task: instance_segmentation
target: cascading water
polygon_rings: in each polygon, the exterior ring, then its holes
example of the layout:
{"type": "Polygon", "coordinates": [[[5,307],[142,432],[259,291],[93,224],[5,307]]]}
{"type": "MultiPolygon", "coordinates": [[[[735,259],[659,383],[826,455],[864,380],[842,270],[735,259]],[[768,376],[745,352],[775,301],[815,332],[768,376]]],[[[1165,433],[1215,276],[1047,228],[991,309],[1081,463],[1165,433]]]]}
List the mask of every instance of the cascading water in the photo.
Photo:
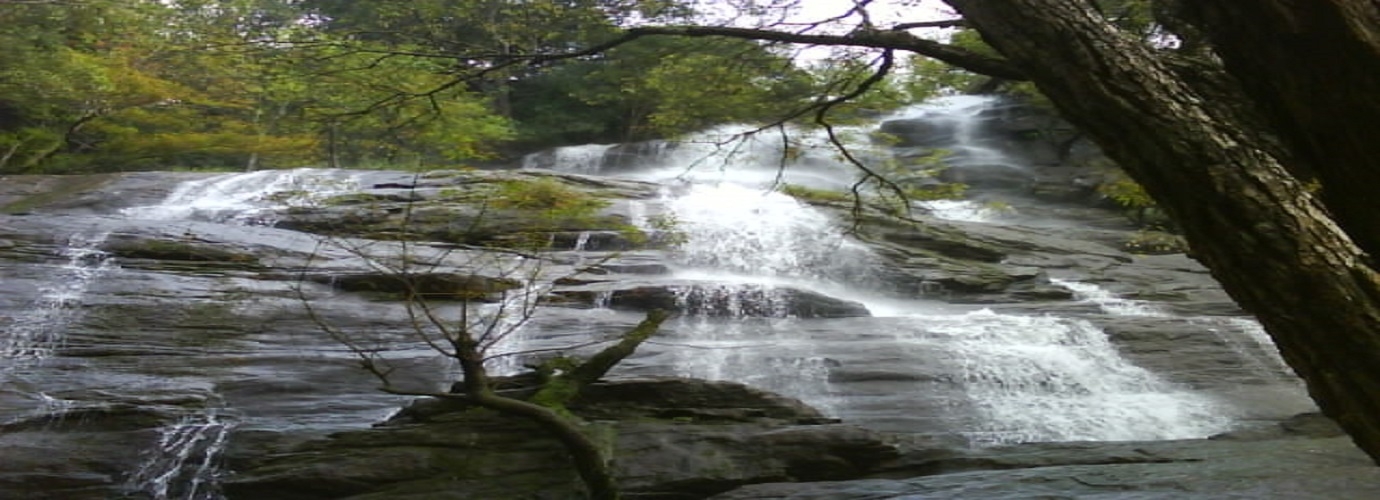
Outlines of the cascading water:
{"type": "Polygon", "coordinates": [[[1096,285],[1058,279],[1050,279],[1051,284],[1061,286],[1073,292],[1078,299],[1095,304],[1104,312],[1111,315],[1122,316],[1166,317],[1170,315],[1154,305],[1147,302],[1122,298],[1096,285]]]}
{"type": "Polygon", "coordinates": [[[354,192],[359,188],[359,183],[354,179],[338,171],[319,169],[296,169],[292,170],[266,170],[237,174],[219,175],[182,183],[158,205],[125,209],[121,212],[127,217],[139,219],[180,220],[201,220],[248,225],[274,225],[273,211],[284,208],[307,205],[332,194],[354,192]]]}
{"type": "MultiPolygon", "coordinates": [[[[862,301],[875,315],[905,318],[904,325],[892,326],[895,346],[947,362],[953,382],[962,387],[967,401],[954,404],[978,416],[965,432],[977,445],[1027,441],[1153,439],[1200,437],[1228,429],[1232,421],[1226,409],[1209,398],[1169,383],[1121,358],[1101,330],[1086,322],[1049,317],[1004,315],[984,310],[960,314],[935,314],[932,305],[879,300],[869,296],[867,276],[873,261],[865,248],[840,235],[827,216],[787,196],[738,185],[692,186],[686,194],[667,203],[686,239],[676,251],[680,277],[719,281],[707,286],[713,293],[740,297],[735,307],[771,310],[771,301],[748,293],[756,287],[782,285],[804,287],[862,301]]],[[[849,409],[830,380],[833,367],[828,351],[798,333],[805,321],[772,314],[778,318],[747,318],[748,314],[714,311],[730,320],[702,317],[684,320],[681,332],[695,346],[677,353],[677,370],[681,375],[736,380],[796,396],[827,410],[846,415],[849,409]]],[[[1099,304],[1129,307],[1105,296],[1099,304]]]]}
{"type": "Polygon", "coordinates": [[[832,290],[843,290],[843,283],[869,281],[873,259],[863,247],[829,228],[835,224],[829,217],[784,194],[731,183],[693,184],[679,196],[665,200],[667,212],[674,219],[674,230],[685,236],[672,252],[676,277],[699,283],[679,290],[678,297],[690,317],[682,320],[680,334],[692,339],[693,347],[677,351],[675,364],[678,374],[714,379],[735,380],[794,395],[807,397],[817,406],[828,411],[833,405],[833,397],[829,392],[827,359],[814,353],[812,343],[789,334],[796,320],[789,317],[783,287],[832,290]]]}
{"type": "Polygon", "coordinates": [[[38,297],[28,308],[28,312],[14,319],[4,327],[0,342],[0,364],[5,360],[41,360],[49,357],[62,345],[67,325],[78,315],[84,293],[93,281],[112,271],[116,266],[109,254],[100,250],[100,246],[110,234],[102,232],[90,235],[72,235],[60,253],[66,259],[66,263],[56,270],[51,280],[39,292],[38,297]]]}
{"type": "Polygon", "coordinates": [[[547,152],[530,154],[524,158],[522,168],[527,169],[540,168],[590,174],[594,174],[599,172],[607,154],[616,145],[608,144],[591,144],[561,148],[547,152]]]}
{"type": "MultiPolygon", "coordinates": [[[[1203,437],[1232,427],[1231,409],[1211,398],[1167,381],[1123,358],[1102,330],[1086,321],[1047,316],[1024,316],[942,306],[936,303],[885,298],[876,278],[876,259],[862,246],[848,239],[830,216],[772,189],[779,182],[838,189],[855,181],[856,169],[837,158],[793,152],[771,136],[758,134],[749,142],[727,146],[718,140],[678,143],[639,168],[620,167],[616,175],[672,183],[661,206],[681,240],[672,253],[673,277],[697,283],[681,289],[679,297],[688,314],[670,328],[673,370],[679,375],[734,380],[798,397],[837,416],[858,421],[877,417],[870,405],[889,404],[882,412],[924,414],[916,419],[899,419],[892,430],[903,430],[921,420],[938,420],[980,444],[1060,440],[1123,440],[1203,437]],[[889,355],[855,353],[860,347],[836,338],[838,328],[865,334],[867,348],[905,354],[927,364],[911,376],[918,381],[916,391],[945,392],[944,385],[958,390],[955,396],[915,396],[935,401],[904,401],[893,394],[848,394],[875,375],[856,363],[889,355]],[[792,318],[769,291],[786,286],[862,302],[875,318],[829,320],[792,318]],[[915,404],[913,411],[895,405],[915,404]]],[[[917,117],[939,122],[949,133],[947,162],[954,167],[1023,168],[977,138],[979,122],[991,99],[955,98],[903,111],[898,117],[917,117]]],[[[1088,284],[1055,281],[1111,314],[1162,314],[1143,304],[1116,298],[1088,284]]],[[[939,202],[926,207],[938,217],[974,221],[990,221],[995,214],[972,202],[939,202]]],[[[715,137],[742,131],[738,127],[708,132],[715,137]]],[[[892,369],[904,372],[902,357],[892,369]]],[[[598,171],[581,162],[581,172],[598,171]]],[[[869,152],[868,161],[886,161],[869,152]]]]}
{"type": "Polygon", "coordinates": [[[201,412],[184,416],[179,420],[160,429],[157,443],[146,455],[143,462],[128,479],[127,488],[131,493],[142,494],[154,500],[217,500],[223,498],[219,490],[218,481],[222,472],[219,461],[237,421],[214,408],[208,408],[201,412]]]}
{"type": "MultiPolygon", "coordinates": [[[[1234,408],[1164,371],[1161,377],[1141,366],[1116,327],[1135,328],[1163,319],[1193,324],[1256,357],[1261,374],[1279,372],[1259,325],[1240,318],[1179,316],[1081,282],[1053,280],[1090,306],[1075,308],[1077,316],[1026,314],[1026,306],[993,309],[888,295],[895,258],[883,258],[846,236],[847,222],[771,188],[778,182],[836,189],[857,181],[854,169],[818,147],[818,137],[784,142],[762,133],[736,151],[710,140],[648,147],[646,165],[620,164],[617,175],[665,182],[664,197],[624,202],[611,208],[644,230],[664,230],[673,249],[609,253],[599,232],[575,235],[571,250],[545,260],[564,270],[615,262],[607,276],[569,287],[594,292],[593,309],[544,307],[530,337],[522,323],[527,307],[546,289],[529,286],[475,310],[504,337],[489,354],[562,351],[587,340],[605,340],[635,319],[634,313],[606,308],[625,281],[669,288],[685,311],[621,368],[626,375],[671,374],[736,381],[803,399],[829,414],[875,429],[963,437],[978,445],[1029,441],[1200,438],[1233,428],[1234,408]],[[873,316],[840,318],[793,317],[795,291],[861,303],[873,316]]],[[[182,356],[147,356],[145,339],[163,354],[184,353],[186,344],[164,345],[166,329],[118,346],[85,346],[112,381],[66,380],[55,386],[42,377],[58,371],[0,372],[23,387],[4,396],[49,414],[98,415],[104,409],[137,407],[136,418],[156,417],[165,424],[135,437],[149,452],[127,464],[128,495],[144,498],[217,499],[224,452],[235,434],[282,431],[313,433],[360,425],[384,406],[338,381],[344,371],[314,370],[354,360],[345,348],[308,335],[292,337],[210,326],[194,348],[217,352],[214,375],[182,356]],[[186,387],[196,385],[219,404],[187,403],[186,387]],[[352,396],[324,404],[320,398],[300,401],[303,390],[352,396]],[[159,400],[151,386],[174,377],[159,400]],[[127,392],[107,390],[122,383],[134,387],[127,392]]],[[[315,203],[321,195],[361,189],[406,189],[408,174],[388,174],[387,180],[367,184],[348,171],[307,170],[208,177],[177,187],[160,206],[128,209],[123,225],[166,236],[175,224],[230,233],[281,236],[284,231],[259,226],[274,222],[274,209],[315,203]]],[[[39,322],[50,325],[5,346],[3,362],[46,357],[73,372],[89,359],[63,355],[61,317],[10,315],[4,328],[39,322]]],[[[90,238],[73,238],[63,288],[40,289],[60,309],[74,309],[62,290],[80,290],[113,266],[90,238]]],[[[363,308],[344,317],[369,317],[361,329],[388,329],[398,306],[322,291],[324,307],[363,308]]],[[[601,145],[567,150],[565,160],[527,165],[593,173],[625,149],[601,145]]],[[[381,334],[380,349],[412,349],[398,358],[407,363],[432,353],[391,330],[381,334]]],[[[219,285],[199,281],[186,310],[221,299],[219,285]]],[[[496,375],[519,372],[520,356],[500,356],[489,366],[496,375]]],[[[112,311],[131,303],[155,309],[160,302],[139,296],[137,303],[111,293],[103,299],[112,311]]],[[[278,290],[245,279],[233,283],[249,292],[278,290]]],[[[185,277],[160,271],[147,272],[149,281],[185,277]]],[[[73,416],[60,425],[86,430],[88,424],[73,416]]],[[[247,309],[228,316],[245,319],[262,310],[247,309]]],[[[434,359],[415,364],[433,375],[434,359]]],[[[906,266],[931,266],[922,255],[906,266]]],[[[981,220],[976,214],[940,217],[981,220]]],[[[955,137],[976,139],[959,127],[955,137]]]]}
{"type": "MultiPolygon", "coordinates": [[[[124,488],[140,498],[201,500],[221,498],[218,485],[221,457],[239,420],[220,405],[197,411],[159,403],[146,403],[145,392],[158,394],[162,380],[145,378],[137,364],[119,367],[102,375],[110,380],[87,379],[65,375],[63,371],[82,371],[89,365],[81,358],[62,355],[70,329],[83,320],[82,310],[89,286],[118,269],[113,258],[100,248],[113,238],[110,228],[120,226],[119,220],[103,219],[93,223],[106,229],[72,235],[59,253],[66,261],[40,282],[35,299],[22,314],[12,316],[0,326],[0,379],[10,403],[32,402],[33,410],[8,412],[4,425],[16,422],[43,422],[45,426],[81,426],[83,421],[68,418],[69,414],[139,407],[159,414],[182,414],[158,430],[158,437],[138,464],[130,466],[124,488]]],[[[349,173],[331,170],[301,169],[289,171],[268,171],[210,176],[180,184],[158,205],[124,209],[121,215],[133,224],[136,220],[178,220],[210,222],[237,226],[274,224],[274,210],[311,203],[333,193],[359,189],[349,173]]],[[[85,350],[106,348],[86,337],[78,348],[85,350]]],[[[220,400],[218,394],[208,392],[213,399],[220,400]]]]}
{"type": "Polygon", "coordinates": [[[1150,372],[1126,361],[1109,342],[1105,333],[1089,322],[1046,316],[1010,316],[984,310],[956,316],[922,316],[915,319],[928,325],[916,333],[923,341],[943,344],[936,347],[952,354],[963,365],[959,376],[972,403],[983,417],[981,426],[968,434],[978,445],[1036,441],[1168,439],[1205,436],[1229,429],[1232,419],[1224,407],[1210,398],[1166,382],[1150,372]]]}
{"type": "Polygon", "coordinates": [[[687,237],[673,251],[673,260],[684,268],[711,272],[739,273],[751,276],[841,281],[846,278],[857,279],[867,274],[871,267],[871,259],[865,248],[839,234],[832,219],[789,196],[737,184],[722,183],[714,185],[696,184],[680,195],[667,200],[667,209],[674,217],[674,229],[687,237]]]}
{"type": "Polygon", "coordinates": [[[930,139],[949,154],[944,155],[944,163],[960,168],[972,166],[999,166],[1016,169],[1024,168],[1001,151],[984,142],[980,128],[986,119],[986,114],[998,101],[988,96],[959,95],[936,98],[919,105],[909,106],[893,113],[885,120],[923,120],[937,137],[930,139]]]}
{"type": "MultiPolygon", "coordinates": [[[[478,316],[470,330],[474,332],[487,332],[481,340],[487,347],[487,353],[491,358],[486,364],[486,368],[494,375],[501,376],[514,375],[524,370],[522,355],[526,350],[527,340],[524,336],[526,324],[535,313],[537,302],[543,291],[537,284],[510,291],[499,303],[478,306],[478,316]]],[[[462,377],[457,363],[453,368],[454,372],[452,379],[457,380],[462,377]]]]}
{"type": "Polygon", "coordinates": [[[1257,373],[1278,376],[1284,374],[1289,374],[1293,371],[1284,360],[1269,335],[1258,321],[1248,318],[1229,317],[1227,318],[1205,318],[1200,320],[1221,325],[1216,327],[1211,326],[1207,329],[1216,334],[1237,352],[1254,365],[1257,373]]]}

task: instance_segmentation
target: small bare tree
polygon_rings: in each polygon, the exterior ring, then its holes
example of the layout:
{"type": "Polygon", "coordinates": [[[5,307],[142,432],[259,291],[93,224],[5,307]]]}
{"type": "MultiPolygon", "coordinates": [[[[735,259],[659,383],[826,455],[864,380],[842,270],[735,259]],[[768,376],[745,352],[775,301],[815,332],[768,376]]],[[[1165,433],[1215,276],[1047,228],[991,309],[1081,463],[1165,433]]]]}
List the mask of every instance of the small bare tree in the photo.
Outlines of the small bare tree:
{"type": "MultiPolygon", "coordinates": [[[[602,447],[585,429],[585,422],[566,408],[588,384],[595,383],[651,336],[670,315],[662,310],[651,311],[640,323],[615,339],[561,347],[560,352],[606,345],[583,361],[562,354],[548,359],[524,377],[496,377],[493,373],[495,361],[542,354],[540,350],[513,351],[508,344],[532,319],[558,276],[567,278],[588,268],[592,263],[561,262],[550,253],[550,240],[539,231],[526,231],[515,246],[488,247],[471,244],[392,242],[331,237],[321,239],[313,260],[348,259],[372,269],[367,273],[320,272],[322,268],[309,264],[299,278],[299,286],[309,281],[328,283],[340,289],[387,294],[398,299],[406,313],[408,338],[459,364],[461,378],[449,391],[403,387],[395,377],[397,366],[385,339],[340,328],[325,318],[301,286],[297,287],[299,299],[316,325],[359,358],[362,368],[379,380],[382,392],[463,402],[532,421],[558,440],[567,450],[590,498],[601,500],[619,499],[619,490],[602,447]],[[519,378],[530,382],[515,390],[497,388],[498,382],[519,378]]],[[[549,222],[572,214],[536,213],[529,197],[515,202],[511,197],[485,200],[476,221],[497,215],[488,210],[520,209],[528,216],[549,222]]],[[[557,210],[569,210],[569,196],[536,195],[536,199],[563,199],[557,210]]],[[[412,221],[413,203],[407,203],[405,221],[412,221]]],[[[474,222],[464,234],[477,234],[479,223],[474,222]]]]}

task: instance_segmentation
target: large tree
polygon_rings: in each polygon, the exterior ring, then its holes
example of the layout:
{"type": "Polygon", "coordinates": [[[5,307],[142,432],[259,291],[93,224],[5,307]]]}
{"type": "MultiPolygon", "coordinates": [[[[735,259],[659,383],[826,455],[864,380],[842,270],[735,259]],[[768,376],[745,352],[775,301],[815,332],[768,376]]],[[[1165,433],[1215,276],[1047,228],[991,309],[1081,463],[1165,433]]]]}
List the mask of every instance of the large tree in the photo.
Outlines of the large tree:
{"type": "Polygon", "coordinates": [[[1380,173],[1380,89],[1380,6],[1369,0],[1260,1],[1196,0],[1163,6],[1167,27],[1180,20],[1197,33],[1181,33],[1186,39],[1201,35],[1211,51],[1195,54],[1164,50],[1117,29],[1086,0],[949,1],[985,39],[1039,87],[1069,120],[1082,128],[1162,205],[1181,226],[1195,253],[1234,298],[1259,318],[1327,416],[1334,418],[1372,458],[1380,462],[1380,276],[1372,256],[1380,247],[1376,198],[1370,193],[1380,173]]]}
{"type": "MultiPolygon", "coordinates": [[[[1242,306],[1258,316],[1325,414],[1336,420],[1371,457],[1380,463],[1380,267],[1372,256],[1380,252],[1380,205],[1372,192],[1380,181],[1380,55],[1380,6],[1372,0],[1158,0],[1152,9],[1125,9],[1146,2],[1075,0],[944,0],[963,17],[951,23],[927,22],[878,27],[861,14],[871,1],[857,0],[852,14],[863,21],[847,35],[797,29],[761,29],[714,26],[646,26],[629,28],[609,46],[648,36],[733,37],[801,44],[868,47],[884,52],[909,51],[1002,79],[1029,80],[1074,124],[1081,127],[1179,223],[1194,253],[1242,306]],[[995,55],[920,38],[909,29],[943,24],[968,26],[996,51],[995,55]],[[1142,16],[1127,27],[1125,13],[1156,13],[1151,30],[1142,16]]],[[[579,55],[532,54],[534,63],[579,55]]]]}

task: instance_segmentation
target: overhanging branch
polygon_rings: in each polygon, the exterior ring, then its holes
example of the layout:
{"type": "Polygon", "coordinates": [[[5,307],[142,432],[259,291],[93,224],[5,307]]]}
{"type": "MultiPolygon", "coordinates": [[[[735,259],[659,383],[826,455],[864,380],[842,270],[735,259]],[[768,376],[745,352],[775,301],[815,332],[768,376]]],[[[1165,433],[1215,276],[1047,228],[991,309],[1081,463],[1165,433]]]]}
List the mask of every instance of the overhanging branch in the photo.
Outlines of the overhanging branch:
{"type": "Polygon", "coordinates": [[[948,20],[919,22],[900,23],[891,27],[892,30],[903,30],[929,28],[953,28],[965,26],[963,19],[950,19],[948,20]]]}
{"type": "Polygon", "coordinates": [[[747,28],[711,26],[665,26],[661,27],[641,27],[628,29],[624,36],[610,43],[621,44],[643,36],[722,37],[823,46],[837,46],[860,47],[906,51],[932,58],[975,73],[1011,80],[1026,80],[1026,76],[1013,65],[1002,59],[981,54],[955,46],[921,38],[903,31],[862,30],[843,35],[809,34],[747,28]]]}
{"type": "Polygon", "coordinates": [[[811,34],[761,29],[715,26],[649,26],[630,28],[617,38],[578,51],[554,54],[534,54],[523,56],[510,56],[509,62],[524,60],[533,65],[592,56],[646,36],[719,37],[822,46],[861,47],[905,51],[932,58],[974,73],[1009,80],[1027,80],[1025,74],[1006,60],[977,53],[960,47],[921,38],[903,31],[861,30],[843,35],[811,34]]]}

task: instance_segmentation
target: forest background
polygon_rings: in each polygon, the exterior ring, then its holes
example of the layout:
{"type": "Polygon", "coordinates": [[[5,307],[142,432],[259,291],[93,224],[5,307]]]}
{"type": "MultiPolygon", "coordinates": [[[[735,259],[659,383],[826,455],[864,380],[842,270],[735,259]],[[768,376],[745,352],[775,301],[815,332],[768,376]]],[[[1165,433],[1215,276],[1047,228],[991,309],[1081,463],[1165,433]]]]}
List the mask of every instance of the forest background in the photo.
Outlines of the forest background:
{"type": "MultiPolygon", "coordinates": [[[[567,144],[624,142],[672,137],[726,122],[767,123],[782,121],[833,96],[850,93],[875,73],[877,55],[848,47],[803,54],[791,45],[731,38],[647,37],[603,51],[549,61],[516,58],[528,54],[573,54],[597,47],[632,25],[719,22],[730,13],[735,21],[807,31],[813,28],[801,15],[830,17],[825,11],[801,12],[795,2],[660,0],[423,0],[403,2],[362,2],[343,0],[0,0],[0,135],[0,174],[104,172],[159,169],[244,170],[314,166],[361,168],[439,168],[504,162],[530,151],[567,144]]],[[[862,95],[830,111],[839,122],[874,117],[880,112],[972,84],[975,77],[939,63],[920,58],[904,61],[862,95]]],[[[957,40],[980,44],[975,35],[958,33],[957,40]]],[[[845,1],[836,15],[850,12],[845,1]]]]}

